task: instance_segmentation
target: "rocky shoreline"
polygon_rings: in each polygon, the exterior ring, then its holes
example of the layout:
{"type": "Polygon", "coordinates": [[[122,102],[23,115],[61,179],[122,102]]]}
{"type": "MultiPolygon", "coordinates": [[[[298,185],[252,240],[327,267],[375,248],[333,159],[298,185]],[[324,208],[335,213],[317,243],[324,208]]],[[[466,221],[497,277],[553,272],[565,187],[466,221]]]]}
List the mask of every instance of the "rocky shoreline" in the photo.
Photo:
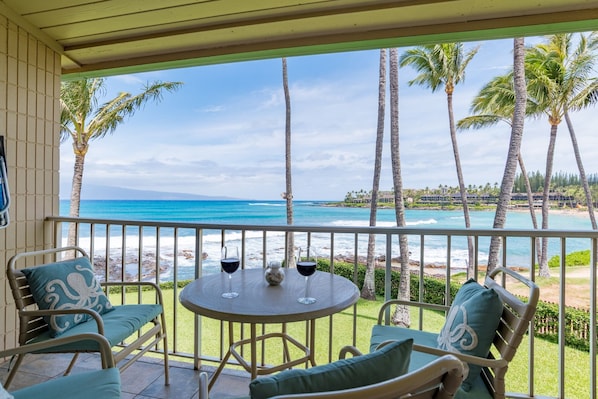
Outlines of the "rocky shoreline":
{"type": "MultiPolygon", "coordinates": [[[[105,281],[107,269],[109,277],[107,281],[142,281],[155,280],[157,267],[156,264],[156,253],[152,251],[146,251],[142,253],[141,261],[137,255],[127,255],[123,261],[123,256],[115,255],[109,256],[107,266],[106,255],[94,255],[93,260],[93,265],[95,274],[105,281]]],[[[172,269],[173,265],[174,253],[167,253],[159,258],[159,273],[162,274],[172,269]]],[[[191,250],[179,250],[176,257],[182,257],[186,259],[194,259],[194,252],[191,250]]],[[[206,259],[208,255],[205,251],[202,255],[202,259],[206,259]]]]}

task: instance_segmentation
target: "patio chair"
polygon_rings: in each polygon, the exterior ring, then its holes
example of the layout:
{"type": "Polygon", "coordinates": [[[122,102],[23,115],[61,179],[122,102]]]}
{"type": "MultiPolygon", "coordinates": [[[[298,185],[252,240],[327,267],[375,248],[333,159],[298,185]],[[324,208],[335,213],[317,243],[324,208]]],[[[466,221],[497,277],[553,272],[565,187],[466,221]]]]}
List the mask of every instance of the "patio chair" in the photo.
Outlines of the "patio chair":
{"type": "MultiPolygon", "coordinates": [[[[18,340],[20,345],[51,341],[63,336],[73,336],[84,333],[98,333],[106,338],[114,350],[114,359],[121,372],[162,341],[164,354],[165,384],[169,385],[168,351],[165,318],[161,291],[157,284],[150,282],[110,282],[98,283],[87,253],[79,247],[65,247],[17,254],[8,261],[7,275],[19,318],[19,333],[18,340]],[[112,306],[104,292],[113,287],[122,290],[132,287],[140,291],[146,287],[154,291],[156,300],[149,304],[141,303],[112,306]],[[60,255],[70,252],[75,254],[72,259],[59,260],[60,255]],[[53,262],[30,266],[34,262],[49,259],[53,262]]],[[[50,345],[34,352],[39,353],[74,353],[73,359],[64,374],[68,376],[80,352],[96,352],[101,350],[95,341],[85,341],[50,345]]],[[[18,354],[13,368],[7,377],[6,386],[9,386],[26,353],[18,354]]]]}
{"type": "MultiPolygon", "coordinates": [[[[98,346],[101,357],[102,368],[97,370],[83,372],[64,377],[55,378],[39,384],[33,385],[11,392],[15,399],[37,399],[41,398],[80,399],[96,398],[109,399],[121,399],[121,389],[120,374],[115,365],[109,342],[101,335],[93,333],[88,333],[57,338],[32,344],[26,344],[13,349],[0,351],[0,359],[17,355],[21,356],[27,353],[35,353],[49,349],[55,345],[67,345],[77,343],[86,343],[93,342],[98,346]]],[[[2,388],[0,384],[0,397],[4,397],[2,388]]]]}
{"type": "Polygon", "coordinates": [[[370,351],[378,350],[389,340],[412,338],[414,342],[410,366],[410,370],[418,368],[438,357],[451,353],[464,362],[469,370],[456,397],[481,399],[486,398],[505,399],[505,376],[509,363],[513,358],[534,316],[539,296],[539,289],[536,284],[512,270],[504,268],[496,268],[486,276],[484,287],[471,279],[460,288],[451,307],[397,300],[386,301],[379,312],[378,324],[373,327],[370,342],[370,351]],[[419,330],[388,325],[389,306],[398,304],[448,312],[444,327],[438,334],[419,330]],[[527,293],[525,297],[516,296],[504,287],[506,281],[510,284],[523,285],[527,293]]]}
{"type": "MultiPolygon", "coordinates": [[[[426,399],[438,398],[451,399],[463,380],[463,363],[454,356],[448,355],[435,360],[418,370],[407,373],[413,343],[411,339],[392,342],[375,352],[346,359],[344,357],[348,352],[343,349],[340,354],[340,360],[334,362],[305,369],[290,369],[271,376],[254,379],[249,386],[251,399],[301,399],[305,398],[338,399],[344,398],[353,399],[361,398],[376,399],[395,399],[404,397],[426,399]]],[[[199,382],[199,399],[208,399],[208,373],[201,372],[199,382]]]]}

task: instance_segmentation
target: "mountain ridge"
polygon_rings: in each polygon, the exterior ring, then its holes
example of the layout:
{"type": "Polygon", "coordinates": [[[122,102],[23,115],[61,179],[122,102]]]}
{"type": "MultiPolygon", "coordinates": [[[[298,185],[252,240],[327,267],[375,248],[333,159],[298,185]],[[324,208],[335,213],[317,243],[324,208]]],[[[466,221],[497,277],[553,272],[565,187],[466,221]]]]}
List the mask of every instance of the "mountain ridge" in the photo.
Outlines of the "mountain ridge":
{"type": "MultiPolygon", "coordinates": [[[[212,196],[195,194],[171,192],[166,192],[150,190],[139,190],[115,186],[95,185],[83,185],[81,195],[81,200],[240,200],[238,198],[223,196],[212,196]]],[[[61,190],[60,200],[68,200],[70,195],[70,187],[65,190],[61,190]]]]}

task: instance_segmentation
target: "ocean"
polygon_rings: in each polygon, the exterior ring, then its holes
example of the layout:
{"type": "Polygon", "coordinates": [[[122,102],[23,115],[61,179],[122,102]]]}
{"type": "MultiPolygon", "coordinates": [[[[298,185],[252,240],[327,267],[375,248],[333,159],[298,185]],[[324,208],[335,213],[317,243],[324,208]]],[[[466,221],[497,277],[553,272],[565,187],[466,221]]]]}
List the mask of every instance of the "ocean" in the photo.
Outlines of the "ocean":
{"type": "MultiPolygon", "coordinates": [[[[225,224],[286,225],[285,201],[242,201],[112,200],[82,200],[79,216],[90,218],[225,224]]],[[[296,201],[294,205],[294,224],[299,225],[349,226],[367,226],[369,222],[369,209],[326,206],[328,202],[296,201]]],[[[464,228],[464,218],[461,210],[406,210],[406,219],[408,226],[420,226],[426,228],[464,228]]],[[[590,220],[585,212],[553,212],[550,216],[550,227],[554,229],[575,230],[591,230],[590,220]]],[[[220,231],[214,231],[212,235],[208,231],[204,237],[204,252],[208,255],[203,264],[207,272],[219,271],[220,231]]],[[[526,266],[529,262],[529,239],[513,239],[508,241],[508,258],[512,265],[526,266]]],[[[445,238],[428,236],[426,240],[426,263],[446,263],[447,247],[445,238]]],[[[257,232],[253,237],[250,233],[246,239],[246,267],[261,267],[263,242],[261,233],[257,232]]],[[[451,243],[451,261],[454,268],[466,267],[467,250],[465,238],[456,236],[451,243]]],[[[267,258],[284,258],[284,233],[268,233],[269,244],[267,258]]],[[[508,214],[506,228],[523,229],[532,227],[529,212],[513,211],[508,214]]],[[[471,223],[473,228],[492,228],[494,211],[471,211],[471,223]]],[[[335,238],[335,255],[353,256],[354,251],[354,237],[340,235],[335,238]]],[[[377,215],[377,225],[387,227],[396,226],[394,209],[379,209],[377,215]]],[[[187,238],[183,230],[179,239],[179,251],[194,248],[194,236],[190,232],[187,238]]],[[[567,240],[567,252],[589,248],[589,240],[567,240]]],[[[192,263],[183,257],[179,257],[183,278],[193,276],[192,263]]],[[[481,264],[486,262],[489,239],[480,238],[479,257],[481,264]]],[[[410,237],[410,251],[414,254],[419,254],[419,237],[410,237]]],[[[367,239],[365,235],[360,237],[359,250],[360,255],[366,255],[367,239]]],[[[69,211],[69,202],[63,199],[60,203],[60,215],[67,216],[69,211]]],[[[318,236],[313,235],[314,244],[325,248],[329,243],[329,239],[323,236],[318,243],[318,236]]],[[[552,240],[548,253],[558,254],[559,249],[558,240],[552,240]]],[[[383,239],[376,247],[377,255],[384,255],[384,244],[383,239]]],[[[80,239],[84,247],[89,236],[82,229],[80,239]]],[[[94,245],[97,251],[101,251],[101,239],[94,245]]],[[[143,239],[151,245],[153,239],[151,235],[143,239]]],[[[230,240],[240,240],[240,236],[226,236],[230,240]]],[[[168,236],[160,239],[168,247],[168,236]]],[[[113,241],[118,243],[120,238],[115,236],[113,241]]],[[[538,224],[542,221],[538,210],[538,224]]],[[[301,245],[300,236],[296,245],[301,245]]],[[[173,259],[164,259],[167,264],[173,259]]],[[[399,246],[392,244],[397,251],[399,246]]]]}

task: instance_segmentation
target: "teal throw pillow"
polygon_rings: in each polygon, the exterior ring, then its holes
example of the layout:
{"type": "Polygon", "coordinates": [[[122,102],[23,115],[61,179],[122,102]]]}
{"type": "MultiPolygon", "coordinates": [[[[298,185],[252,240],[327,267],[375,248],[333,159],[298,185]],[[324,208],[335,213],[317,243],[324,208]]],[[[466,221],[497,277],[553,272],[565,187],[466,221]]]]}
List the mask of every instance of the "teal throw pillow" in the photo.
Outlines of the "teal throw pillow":
{"type": "MultiPolygon", "coordinates": [[[[469,279],[459,290],[449,311],[444,325],[438,337],[438,348],[445,350],[486,358],[489,352],[492,343],[502,314],[503,304],[499,296],[494,290],[483,287],[473,279],[469,279]]],[[[468,392],[481,371],[481,367],[469,363],[469,372],[461,387],[468,392]]]]}
{"type": "Polygon", "coordinates": [[[374,384],[403,375],[407,372],[413,343],[412,339],[394,342],[376,351],[367,354],[346,359],[339,360],[329,364],[314,367],[307,369],[294,369],[284,371],[272,376],[257,378],[249,384],[251,399],[266,399],[277,395],[333,391],[347,389],[374,384]]]}
{"type": "MultiPolygon", "coordinates": [[[[78,258],[29,268],[21,269],[29,284],[32,295],[40,309],[46,310],[53,309],[67,309],[88,308],[102,314],[114,309],[95,277],[91,263],[87,257],[78,258]]],[[[43,318],[48,324],[53,336],[58,336],[70,328],[89,319],[87,314],[66,314],[64,315],[55,315],[43,318]]]]}

